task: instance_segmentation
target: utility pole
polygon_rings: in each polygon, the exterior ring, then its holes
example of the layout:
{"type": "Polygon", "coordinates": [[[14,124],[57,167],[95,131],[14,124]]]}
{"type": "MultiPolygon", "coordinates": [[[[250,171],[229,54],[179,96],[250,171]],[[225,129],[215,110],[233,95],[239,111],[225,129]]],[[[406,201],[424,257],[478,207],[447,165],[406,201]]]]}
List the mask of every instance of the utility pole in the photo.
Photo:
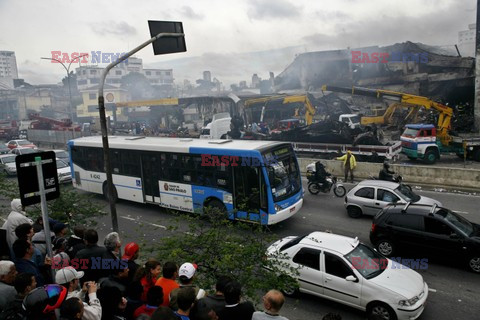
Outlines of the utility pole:
{"type": "MultiPolygon", "coordinates": [[[[107,181],[107,192],[110,208],[112,224],[112,228],[114,232],[119,232],[117,214],[115,202],[116,194],[113,182],[112,172],[111,168],[109,146],[108,137],[107,120],[105,112],[104,89],[104,85],[107,74],[111,69],[145,47],[161,38],[167,38],[167,45],[171,44],[168,40],[168,38],[184,38],[183,28],[181,23],[165,22],[159,22],[162,26],[166,24],[168,28],[183,30],[180,32],[165,32],[155,33],[153,37],[137,47],[128,52],[127,54],[119,58],[118,60],[111,63],[103,70],[100,81],[98,92],[99,115],[100,119],[102,140],[104,161],[104,165],[107,181]]],[[[186,49],[178,48],[171,46],[166,49],[162,54],[167,53],[186,51],[186,49]]],[[[154,51],[156,55],[155,50],[155,43],[154,46],[154,51]]]]}
{"type": "Polygon", "coordinates": [[[45,57],[41,57],[41,59],[55,61],[61,64],[65,69],[67,73],[67,77],[69,93],[69,112],[70,119],[73,123],[74,122],[74,118],[72,102],[71,88],[70,79],[70,72],[69,70],[71,65],[77,58],[80,64],[80,58],[85,57],[83,56],[88,56],[88,54],[84,54],[72,59],[68,66],[68,67],[62,62],[58,59],[45,57]]]}
{"type": "Polygon", "coordinates": [[[475,84],[474,113],[474,124],[476,132],[480,132],[480,0],[477,0],[476,25],[475,60],[475,84]]]}

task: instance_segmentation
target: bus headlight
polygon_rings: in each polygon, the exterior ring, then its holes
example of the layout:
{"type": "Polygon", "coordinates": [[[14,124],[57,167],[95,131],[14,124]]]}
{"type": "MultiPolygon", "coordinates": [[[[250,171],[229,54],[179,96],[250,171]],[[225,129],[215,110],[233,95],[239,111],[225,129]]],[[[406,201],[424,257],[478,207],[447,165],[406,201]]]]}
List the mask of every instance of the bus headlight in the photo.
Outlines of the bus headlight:
{"type": "Polygon", "coordinates": [[[275,203],[274,207],[276,211],[277,212],[282,210],[282,207],[276,204],[275,203]]]}

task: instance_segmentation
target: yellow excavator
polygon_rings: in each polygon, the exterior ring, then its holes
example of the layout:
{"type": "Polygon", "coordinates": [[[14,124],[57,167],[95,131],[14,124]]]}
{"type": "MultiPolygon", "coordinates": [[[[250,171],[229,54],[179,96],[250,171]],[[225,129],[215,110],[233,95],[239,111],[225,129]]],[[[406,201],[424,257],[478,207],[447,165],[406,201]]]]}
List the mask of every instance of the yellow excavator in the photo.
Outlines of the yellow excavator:
{"type": "MultiPolygon", "coordinates": [[[[308,93],[304,95],[294,95],[290,96],[284,95],[278,95],[266,97],[245,100],[244,103],[245,109],[252,108],[255,104],[264,103],[262,110],[261,122],[263,119],[263,115],[266,107],[268,103],[273,101],[280,100],[282,104],[297,103],[302,103],[305,108],[305,124],[308,125],[312,124],[315,113],[315,109],[311,102],[311,100],[308,93]]],[[[299,113],[297,109],[295,116],[298,117],[299,113]]]]}
{"type": "MultiPolygon", "coordinates": [[[[369,96],[374,98],[395,101],[397,105],[406,106],[413,106],[419,109],[423,107],[427,110],[433,109],[439,112],[437,126],[437,136],[443,145],[448,146],[452,140],[452,138],[449,133],[451,126],[451,120],[453,113],[453,109],[449,107],[436,102],[426,97],[392,91],[379,89],[374,89],[355,87],[348,88],[344,87],[339,87],[327,85],[323,85],[321,90],[326,91],[337,92],[355,95],[369,96]]],[[[412,109],[409,114],[413,112],[412,109]]]]}

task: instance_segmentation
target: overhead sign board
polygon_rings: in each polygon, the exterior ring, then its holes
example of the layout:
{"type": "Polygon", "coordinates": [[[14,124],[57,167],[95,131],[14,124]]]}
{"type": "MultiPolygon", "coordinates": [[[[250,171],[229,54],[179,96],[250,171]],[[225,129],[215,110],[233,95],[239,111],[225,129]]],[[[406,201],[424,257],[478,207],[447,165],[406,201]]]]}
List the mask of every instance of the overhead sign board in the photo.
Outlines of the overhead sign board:
{"type": "MultiPolygon", "coordinates": [[[[165,54],[180,52],[186,52],[186,45],[184,36],[178,37],[162,37],[152,43],[155,56],[156,55],[165,54]]],[[[148,22],[151,36],[152,38],[156,36],[161,33],[174,33],[183,34],[183,27],[182,22],[162,21],[155,21],[149,20],[148,22]]]]}
{"type": "Polygon", "coordinates": [[[39,203],[41,202],[39,191],[39,186],[37,174],[36,158],[40,156],[43,175],[43,182],[46,195],[46,201],[51,200],[59,197],[60,193],[58,179],[55,153],[52,150],[47,152],[42,152],[19,155],[15,158],[16,164],[20,196],[20,198],[23,206],[26,206],[39,203]]]}

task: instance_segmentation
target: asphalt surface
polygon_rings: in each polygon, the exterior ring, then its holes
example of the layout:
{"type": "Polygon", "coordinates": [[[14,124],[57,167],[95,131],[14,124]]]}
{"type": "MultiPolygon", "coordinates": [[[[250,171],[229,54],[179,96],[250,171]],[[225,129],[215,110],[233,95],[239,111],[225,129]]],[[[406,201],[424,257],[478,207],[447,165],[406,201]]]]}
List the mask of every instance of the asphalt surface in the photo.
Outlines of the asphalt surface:
{"type": "MultiPolygon", "coordinates": [[[[420,319],[480,319],[480,275],[474,274],[465,269],[463,265],[448,261],[448,257],[429,256],[428,270],[418,270],[430,287],[426,308],[420,319]]],[[[271,227],[271,231],[280,238],[289,235],[299,235],[315,231],[323,231],[328,230],[335,233],[353,237],[358,236],[361,241],[369,244],[369,233],[371,225],[371,217],[365,217],[358,219],[349,218],[343,205],[343,198],[338,198],[331,194],[320,194],[314,197],[306,192],[304,206],[299,213],[289,219],[271,227]]],[[[121,201],[116,205],[123,244],[132,241],[157,241],[169,231],[164,230],[175,218],[160,207],[150,205],[143,205],[125,201],[121,201]]],[[[319,319],[328,312],[335,312],[340,314],[343,319],[365,319],[365,314],[361,311],[324,299],[304,294],[299,294],[293,298],[287,298],[287,302],[282,310],[282,314],[292,320],[299,319],[319,319]]],[[[480,223],[480,212],[478,208],[480,203],[480,196],[472,194],[463,194],[415,189],[418,194],[434,198],[442,202],[444,206],[456,211],[475,223],[480,223]]],[[[101,238],[111,230],[110,217],[100,219],[98,228],[101,238]]],[[[403,252],[400,256],[404,258],[425,258],[403,252]]],[[[108,204],[99,196],[97,200],[105,205],[105,210],[108,211],[108,204]]],[[[347,183],[347,190],[353,186],[347,183]]]]}

